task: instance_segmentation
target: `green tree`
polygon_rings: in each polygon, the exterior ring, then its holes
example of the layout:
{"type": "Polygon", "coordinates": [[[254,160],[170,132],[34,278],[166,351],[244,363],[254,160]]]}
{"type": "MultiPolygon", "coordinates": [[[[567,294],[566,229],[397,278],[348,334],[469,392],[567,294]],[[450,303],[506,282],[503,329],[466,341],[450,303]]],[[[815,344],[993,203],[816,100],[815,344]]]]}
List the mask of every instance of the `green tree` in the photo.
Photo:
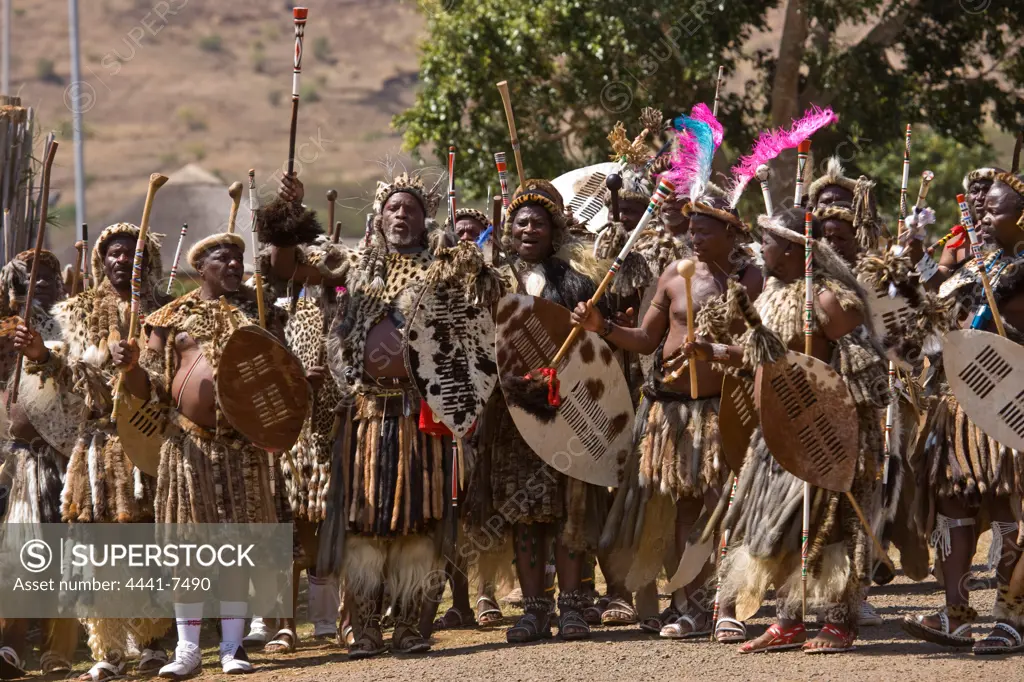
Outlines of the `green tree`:
{"type": "MultiPolygon", "coordinates": [[[[1017,94],[1024,83],[1024,56],[1021,51],[1024,14],[1009,3],[986,0],[739,0],[726,3],[697,0],[690,4],[657,0],[535,0],[527,4],[494,0],[418,0],[428,19],[420,66],[421,86],[414,106],[394,119],[407,147],[442,160],[448,144],[459,146],[459,182],[479,195],[494,181],[493,151],[510,151],[503,109],[494,83],[509,80],[527,175],[551,177],[578,166],[606,159],[609,151],[605,136],[618,119],[631,124],[644,106],[658,106],[668,116],[712,100],[717,66],[724,65],[728,79],[744,69],[742,93],[723,97],[719,117],[725,125],[727,145],[717,162],[727,165],[747,149],[759,129],[787,124],[811,104],[833,107],[841,115],[838,125],[815,136],[814,147],[819,158],[849,142],[869,138],[871,148],[901,140],[906,123],[927,123],[940,134],[972,148],[980,143],[987,119],[1012,131],[1024,120],[1024,104],[1017,94]],[[752,39],[765,28],[768,10],[781,9],[782,31],[752,39]]],[[[794,155],[780,157],[774,178],[777,193],[792,183],[794,155]]]]}

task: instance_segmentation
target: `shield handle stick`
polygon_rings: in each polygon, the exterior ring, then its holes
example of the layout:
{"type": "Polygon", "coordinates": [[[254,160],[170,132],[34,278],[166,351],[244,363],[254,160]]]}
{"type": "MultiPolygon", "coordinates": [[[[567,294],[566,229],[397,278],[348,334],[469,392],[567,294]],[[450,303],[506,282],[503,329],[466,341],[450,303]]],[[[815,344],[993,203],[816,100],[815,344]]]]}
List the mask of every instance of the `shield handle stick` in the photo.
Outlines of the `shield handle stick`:
{"type": "MultiPolygon", "coordinates": [[[[34,301],[35,287],[39,263],[44,242],[48,208],[48,199],[52,167],[58,144],[51,134],[46,150],[43,166],[42,181],[39,212],[40,220],[36,236],[36,241],[29,278],[24,311],[24,325],[27,329],[31,329],[31,312],[34,301]]],[[[24,353],[19,353],[14,374],[10,400],[10,404],[16,404],[20,385],[20,380],[24,359],[24,353]]]]}
{"type": "MultiPolygon", "coordinates": [[[[693,343],[695,339],[694,326],[694,316],[692,292],[692,278],[695,273],[695,265],[691,259],[682,259],[677,266],[677,272],[685,281],[687,312],[687,342],[693,343]]],[[[691,357],[689,363],[690,390],[692,399],[697,399],[698,395],[697,369],[695,359],[691,357]]]]}
{"type": "Polygon", "coordinates": [[[242,183],[236,181],[228,188],[228,193],[232,201],[232,204],[229,215],[227,231],[230,235],[235,232],[237,216],[240,204],[243,188],[242,183]]]}
{"type": "Polygon", "coordinates": [[[74,266],[72,271],[71,290],[69,295],[73,297],[78,294],[80,289],[79,285],[80,281],[80,277],[82,273],[81,268],[85,245],[83,241],[79,240],[75,244],[76,253],[74,266]]]}
{"type": "Polygon", "coordinates": [[[330,189],[326,191],[326,196],[328,203],[328,222],[327,220],[328,229],[331,230],[331,240],[333,243],[337,243],[339,235],[335,227],[335,222],[336,202],[338,195],[337,189],[330,189]]]}
{"type": "MultiPolygon", "coordinates": [[[[141,298],[142,278],[143,263],[151,213],[156,191],[168,181],[168,177],[158,173],[153,173],[150,178],[134,256],[131,289],[131,307],[128,338],[129,342],[135,340],[138,334],[141,298]]],[[[118,397],[123,387],[124,371],[118,377],[117,383],[115,388],[111,421],[116,422],[118,411],[118,397]]]]}

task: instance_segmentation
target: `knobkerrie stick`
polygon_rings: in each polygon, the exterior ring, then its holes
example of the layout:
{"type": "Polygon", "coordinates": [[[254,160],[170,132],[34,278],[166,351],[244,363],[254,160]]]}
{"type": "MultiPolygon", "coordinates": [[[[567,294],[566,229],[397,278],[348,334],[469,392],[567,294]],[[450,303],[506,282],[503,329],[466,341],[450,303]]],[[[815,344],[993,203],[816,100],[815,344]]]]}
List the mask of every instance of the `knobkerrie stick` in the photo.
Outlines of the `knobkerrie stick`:
{"type": "Polygon", "coordinates": [[[300,81],[304,34],[308,13],[308,9],[304,7],[295,7],[293,10],[294,30],[293,75],[292,96],[292,108],[290,125],[289,150],[287,165],[287,172],[288,176],[294,176],[294,165],[296,146],[297,127],[300,93],[300,81]]]}
{"type": "Polygon", "coordinates": [[[519,184],[522,185],[526,178],[524,172],[519,142],[508,87],[507,81],[503,81],[497,84],[503,103],[506,115],[517,171],[519,184]]]}

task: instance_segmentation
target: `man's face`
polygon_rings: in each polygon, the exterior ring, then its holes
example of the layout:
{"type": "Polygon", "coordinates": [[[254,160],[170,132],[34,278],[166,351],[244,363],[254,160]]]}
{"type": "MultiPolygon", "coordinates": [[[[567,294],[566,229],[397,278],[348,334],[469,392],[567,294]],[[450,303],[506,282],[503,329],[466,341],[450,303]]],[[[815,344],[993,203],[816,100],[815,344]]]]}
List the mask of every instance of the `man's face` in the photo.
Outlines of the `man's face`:
{"type": "Polygon", "coordinates": [[[987,237],[994,241],[1001,247],[1012,253],[1017,251],[1017,247],[1024,241],[1024,232],[1017,224],[1021,217],[1021,200],[1011,187],[1000,183],[993,185],[987,194],[984,204],[984,217],[981,228],[987,237]]]}
{"type": "Polygon", "coordinates": [[[856,262],[859,252],[859,246],[857,242],[855,230],[850,222],[836,218],[831,218],[824,221],[823,227],[824,238],[830,245],[847,263],[852,265],[856,262]]]}
{"type": "Polygon", "coordinates": [[[815,208],[822,208],[837,203],[847,203],[852,204],[854,199],[853,192],[838,185],[830,185],[825,187],[819,195],[815,208]]]}
{"type": "Polygon", "coordinates": [[[422,205],[415,196],[407,192],[397,192],[390,197],[385,204],[382,211],[382,225],[385,237],[388,243],[395,248],[409,248],[422,244],[422,240],[425,229],[425,213],[422,205]]]}
{"type": "Polygon", "coordinates": [[[632,230],[639,222],[643,216],[648,203],[634,200],[627,200],[625,201],[620,201],[620,217],[627,230],[632,230]]]}
{"type": "Polygon", "coordinates": [[[992,187],[993,183],[991,180],[983,179],[979,179],[970,183],[968,191],[968,202],[974,212],[974,218],[977,222],[981,222],[984,218],[986,197],[992,187]]]}
{"type": "Polygon", "coordinates": [[[465,241],[474,242],[478,239],[485,229],[477,220],[470,218],[463,218],[457,221],[455,228],[456,235],[459,241],[465,241]]]}
{"type": "Polygon", "coordinates": [[[37,267],[37,273],[34,294],[35,301],[41,305],[44,309],[48,309],[56,302],[57,292],[57,281],[58,273],[54,271],[51,266],[41,261],[37,267]]]}
{"type": "Polygon", "coordinates": [[[720,263],[728,259],[735,249],[736,236],[729,226],[713,217],[700,214],[693,214],[690,220],[690,228],[691,242],[695,253],[700,261],[707,263],[716,262],[720,263]]]}
{"type": "MultiPolygon", "coordinates": [[[[129,236],[117,236],[107,242],[103,260],[105,275],[115,290],[122,293],[130,291],[135,247],[137,239],[129,236]]],[[[146,267],[148,255],[144,257],[143,268],[146,267]]]]}
{"type": "Polygon", "coordinates": [[[777,237],[769,233],[765,233],[762,251],[763,263],[763,271],[766,276],[779,276],[780,266],[785,260],[787,256],[787,250],[790,245],[789,241],[777,237]]]}
{"type": "Polygon", "coordinates": [[[673,193],[662,205],[660,214],[662,223],[669,232],[673,235],[679,237],[686,235],[690,227],[690,217],[684,214],[682,210],[688,201],[687,197],[673,193]]]}
{"type": "Polygon", "coordinates": [[[551,218],[547,211],[539,206],[531,204],[527,204],[518,209],[513,220],[512,233],[513,246],[519,257],[528,262],[534,263],[539,262],[553,254],[553,232],[551,218]]]}
{"type": "Polygon", "coordinates": [[[200,275],[204,284],[215,294],[232,293],[239,290],[244,276],[243,250],[234,244],[218,246],[207,251],[200,268],[200,275]]]}

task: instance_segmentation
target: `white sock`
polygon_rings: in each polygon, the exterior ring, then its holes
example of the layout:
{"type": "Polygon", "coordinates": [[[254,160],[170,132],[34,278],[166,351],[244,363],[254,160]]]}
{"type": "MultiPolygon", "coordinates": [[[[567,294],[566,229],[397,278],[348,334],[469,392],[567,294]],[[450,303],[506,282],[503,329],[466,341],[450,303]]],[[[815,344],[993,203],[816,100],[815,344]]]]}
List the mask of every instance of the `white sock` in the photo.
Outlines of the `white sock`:
{"type": "Polygon", "coordinates": [[[197,645],[199,644],[202,621],[203,603],[175,603],[174,608],[178,638],[178,642],[188,642],[197,645]]]}
{"type": "Polygon", "coordinates": [[[220,601],[221,621],[221,625],[222,642],[237,644],[241,643],[244,635],[245,620],[247,609],[247,602],[238,602],[220,601]]]}

